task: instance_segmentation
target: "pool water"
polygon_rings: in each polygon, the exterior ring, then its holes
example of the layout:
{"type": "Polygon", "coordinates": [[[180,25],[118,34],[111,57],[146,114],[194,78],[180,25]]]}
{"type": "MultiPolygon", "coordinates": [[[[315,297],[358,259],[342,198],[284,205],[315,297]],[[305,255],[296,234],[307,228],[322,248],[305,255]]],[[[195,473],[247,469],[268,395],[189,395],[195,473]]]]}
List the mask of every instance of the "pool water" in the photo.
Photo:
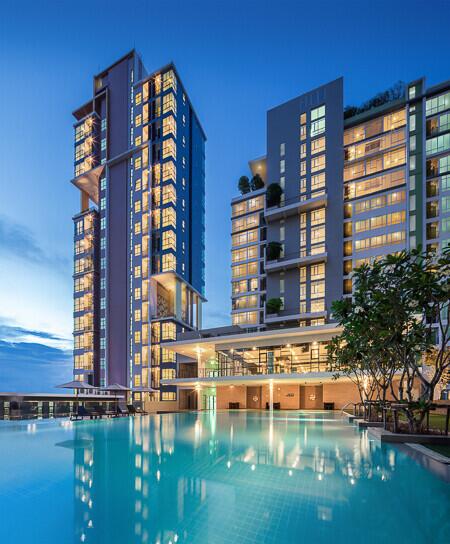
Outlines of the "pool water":
{"type": "Polygon", "coordinates": [[[0,427],[0,543],[87,543],[97,544],[176,543],[368,543],[450,543],[450,485],[421,466],[398,448],[381,445],[334,413],[300,411],[267,413],[234,411],[175,414],[70,423],[66,421],[21,423],[4,422],[0,427]]]}

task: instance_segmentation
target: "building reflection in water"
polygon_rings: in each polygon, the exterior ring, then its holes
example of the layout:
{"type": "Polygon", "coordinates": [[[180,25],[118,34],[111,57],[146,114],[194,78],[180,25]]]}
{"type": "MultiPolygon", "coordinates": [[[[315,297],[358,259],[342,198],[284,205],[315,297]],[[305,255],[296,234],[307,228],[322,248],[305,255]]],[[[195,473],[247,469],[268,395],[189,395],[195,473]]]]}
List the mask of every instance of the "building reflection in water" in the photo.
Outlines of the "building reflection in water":
{"type": "Polygon", "coordinates": [[[319,418],[309,423],[294,413],[287,415],[234,414],[230,412],[206,412],[179,416],[172,414],[150,417],[132,417],[114,421],[84,422],[74,425],[75,542],[135,542],[164,544],[190,541],[191,531],[197,531],[200,523],[203,530],[213,530],[213,517],[219,515],[218,508],[242,509],[237,497],[242,486],[259,492],[272,481],[286,493],[302,493],[305,500],[314,496],[317,519],[324,522],[332,520],[336,500],[344,500],[360,480],[376,479],[387,482],[396,468],[396,450],[390,450],[386,455],[382,448],[368,439],[367,434],[347,429],[343,437],[344,424],[339,421],[326,423],[319,418]]]}

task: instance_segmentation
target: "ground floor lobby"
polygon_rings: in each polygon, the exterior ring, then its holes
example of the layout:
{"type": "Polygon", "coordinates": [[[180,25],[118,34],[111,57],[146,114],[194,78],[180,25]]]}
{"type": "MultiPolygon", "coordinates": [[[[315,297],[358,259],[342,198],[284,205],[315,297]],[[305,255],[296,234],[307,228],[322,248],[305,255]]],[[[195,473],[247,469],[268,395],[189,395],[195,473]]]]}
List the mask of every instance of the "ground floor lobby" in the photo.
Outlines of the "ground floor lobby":
{"type": "Polygon", "coordinates": [[[271,386],[273,407],[282,410],[314,410],[333,409],[338,410],[351,403],[356,403],[360,401],[358,390],[354,384],[349,381],[318,383],[270,383],[266,381],[265,383],[233,384],[197,384],[194,388],[182,386],[178,390],[178,406],[180,410],[211,409],[269,409],[271,400],[271,386]]]}

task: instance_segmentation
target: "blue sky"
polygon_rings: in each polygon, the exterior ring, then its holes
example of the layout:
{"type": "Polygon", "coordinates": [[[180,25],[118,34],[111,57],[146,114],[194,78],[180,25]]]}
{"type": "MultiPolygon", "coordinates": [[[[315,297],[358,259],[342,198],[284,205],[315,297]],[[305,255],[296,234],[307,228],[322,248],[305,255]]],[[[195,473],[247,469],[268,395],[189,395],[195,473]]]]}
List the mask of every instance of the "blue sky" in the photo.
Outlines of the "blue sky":
{"type": "Polygon", "coordinates": [[[79,196],[68,180],[72,177],[73,140],[71,112],[92,95],[92,76],[134,47],[140,52],[149,71],[174,60],[207,134],[206,292],[209,301],[205,310],[206,327],[229,323],[230,295],[230,236],[229,201],[236,192],[236,180],[247,171],[247,160],[265,153],[265,116],[267,109],[342,75],[345,79],[345,103],[359,103],[401,79],[407,81],[425,75],[430,85],[450,77],[448,32],[450,3],[444,0],[351,2],[321,1],[223,1],[119,2],[114,0],[22,2],[3,0],[0,21],[0,116],[3,126],[0,159],[0,389],[35,390],[51,388],[54,384],[71,378],[70,365],[72,294],[72,215],[78,210],[79,196]]]}

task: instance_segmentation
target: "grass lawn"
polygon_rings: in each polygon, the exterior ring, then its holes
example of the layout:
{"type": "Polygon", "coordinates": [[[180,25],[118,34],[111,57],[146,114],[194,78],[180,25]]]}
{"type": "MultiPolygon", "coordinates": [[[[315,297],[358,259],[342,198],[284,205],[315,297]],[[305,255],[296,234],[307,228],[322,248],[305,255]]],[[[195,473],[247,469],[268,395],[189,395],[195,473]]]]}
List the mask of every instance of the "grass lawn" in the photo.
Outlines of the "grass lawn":
{"type": "MultiPolygon", "coordinates": [[[[443,431],[445,428],[446,415],[444,414],[435,413],[431,412],[430,415],[430,429],[434,429],[443,431]]],[[[403,414],[399,414],[399,420],[402,421],[407,421],[407,417],[403,414]]]]}
{"type": "Polygon", "coordinates": [[[429,449],[433,450],[434,451],[450,458],[450,445],[434,445],[426,444],[425,446],[429,449]]]}

